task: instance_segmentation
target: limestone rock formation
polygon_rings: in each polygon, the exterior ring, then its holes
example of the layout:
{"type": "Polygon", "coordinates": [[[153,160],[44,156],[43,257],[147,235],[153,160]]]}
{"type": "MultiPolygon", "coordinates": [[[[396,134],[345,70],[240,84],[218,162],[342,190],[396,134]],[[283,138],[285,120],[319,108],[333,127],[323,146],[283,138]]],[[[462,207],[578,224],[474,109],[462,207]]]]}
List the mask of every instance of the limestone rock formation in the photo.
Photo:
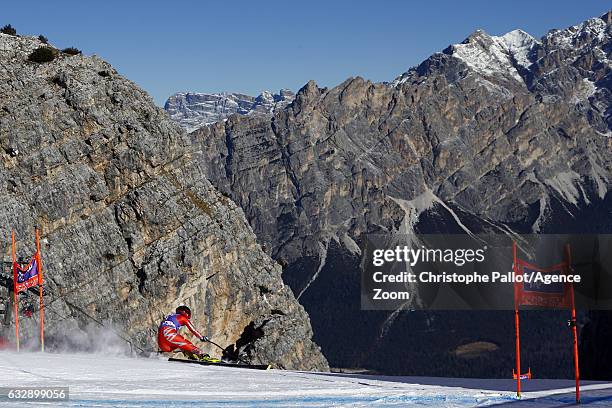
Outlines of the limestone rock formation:
{"type": "Polygon", "coordinates": [[[249,115],[264,115],[272,113],[276,109],[281,109],[288,105],[294,98],[294,93],[287,89],[281,89],[277,95],[266,90],[256,97],[238,93],[219,93],[215,94],[199,93],[177,93],[169,97],[164,106],[170,117],[185,129],[190,132],[209,124],[225,119],[232,114],[249,115]]]}
{"type": "MultiPolygon", "coordinates": [[[[611,208],[612,157],[611,26],[609,14],[563,30],[553,30],[539,41],[519,29],[497,38],[479,30],[460,44],[450,46],[388,83],[375,83],[354,77],[331,89],[321,88],[311,81],[298,92],[293,103],[269,117],[233,116],[189,134],[205,158],[201,163],[213,184],[242,207],[250,224],[268,252],[284,266],[283,276],[311,316],[317,340],[336,365],[361,365],[388,371],[413,370],[417,363],[409,358],[398,362],[397,355],[418,356],[419,351],[406,351],[404,344],[426,338],[430,332],[448,339],[450,321],[462,320],[461,328],[471,327],[462,315],[359,312],[359,267],[364,234],[380,232],[477,232],[494,231],[539,232],[609,232],[612,227],[611,208]],[[337,337],[351,338],[350,346],[336,344],[337,337]]],[[[490,368],[486,375],[504,375],[502,366],[490,368]]],[[[440,345],[440,358],[457,345],[440,345]]],[[[501,325],[505,318],[493,318],[501,325]]]]}
{"type": "MultiPolygon", "coordinates": [[[[19,255],[25,257],[33,253],[33,226],[38,225],[43,231],[42,251],[45,270],[48,348],[62,347],[68,338],[86,334],[88,325],[99,322],[130,339],[135,350],[155,351],[156,330],[161,318],[183,302],[194,310],[195,325],[218,343],[238,347],[242,358],[257,362],[271,362],[280,367],[308,370],[327,370],[328,364],[313,341],[308,316],[281,279],[281,267],[262,251],[240,208],[219,192],[206,180],[205,153],[193,149],[189,137],[141,90],[98,57],[61,55],[49,63],[28,62],[28,55],[41,44],[38,39],[0,34],[0,236],[6,260],[10,255],[10,229],[15,228],[19,255]]],[[[22,308],[34,306],[34,318],[21,317],[25,342],[36,339],[36,302],[24,295],[22,308]]],[[[204,350],[218,354],[209,344],[204,350]]]]}

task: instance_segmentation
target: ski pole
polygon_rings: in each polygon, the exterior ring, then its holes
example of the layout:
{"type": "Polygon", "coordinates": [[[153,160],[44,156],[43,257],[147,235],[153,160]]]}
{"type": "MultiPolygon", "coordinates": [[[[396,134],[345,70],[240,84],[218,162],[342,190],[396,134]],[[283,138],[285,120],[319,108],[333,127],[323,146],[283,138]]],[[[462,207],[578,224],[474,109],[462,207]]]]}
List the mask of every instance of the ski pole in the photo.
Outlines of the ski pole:
{"type": "MultiPolygon", "coordinates": [[[[209,339],[207,339],[207,341],[214,345],[223,351],[225,351],[225,349],[216,343],[209,339]]],[[[242,363],[245,364],[251,364],[243,360],[237,355],[236,356],[237,360],[242,363]]]]}

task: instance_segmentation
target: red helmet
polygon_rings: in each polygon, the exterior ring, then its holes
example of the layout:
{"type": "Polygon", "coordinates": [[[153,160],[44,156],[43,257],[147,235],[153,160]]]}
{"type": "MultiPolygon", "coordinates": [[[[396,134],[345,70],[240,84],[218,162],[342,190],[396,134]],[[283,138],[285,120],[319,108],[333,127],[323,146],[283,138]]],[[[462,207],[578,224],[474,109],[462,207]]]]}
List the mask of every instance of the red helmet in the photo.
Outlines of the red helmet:
{"type": "Polygon", "coordinates": [[[191,318],[191,313],[192,315],[190,308],[184,305],[182,305],[176,308],[176,313],[182,315],[183,315],[189,319],[191,318]]]}

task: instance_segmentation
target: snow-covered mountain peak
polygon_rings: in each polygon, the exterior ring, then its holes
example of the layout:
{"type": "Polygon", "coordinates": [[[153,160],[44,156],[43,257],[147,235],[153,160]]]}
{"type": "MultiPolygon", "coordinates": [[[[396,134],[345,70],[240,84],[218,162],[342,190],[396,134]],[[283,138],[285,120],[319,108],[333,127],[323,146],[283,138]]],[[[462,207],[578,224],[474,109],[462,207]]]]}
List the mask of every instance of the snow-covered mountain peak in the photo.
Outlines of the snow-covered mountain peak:
{"type": "Polygon", "coordinates": [[[482,30],[477,30],[460,44],[451,45],[445,52],[461,60],[475,71],[485,76],[500,76],[509,77],[520,82],[524,81],[516,68],[520,67],[527,68],[531,63],[529,56],[538,41],[527,33],[521,30],[514,30],[502,36],[491,36],[482,30]]]}
{"type": "Polygon", "coordinates": [[[507,46],[509,52],[516,57],[517,54],[526,54],[533,49],[534,46],[540,42],[534,38],[528,33],[522,30],[512,30],[498,38],[507,46]]]}
{"type": "Polygon", "coordinates": [[[264,91],[255,99],[262,102],[266,102],[273,103],[274,101],[274,95],[269,91],[264,91]]]}
{"type": "Polygon", "coordinates": [[[518,64],[526,68],[531,65],[531,61],[529,60],[529,56],[534,47],[540,42],[528,33],[520,29],[516,29],[507,33],[499,38],[505,45],[509,54],[511,55],[518,64]]]}
{"type": "Polygon", "coordinates": [[[514,29],[500,37],[510,45],[515,44],[532,45],[533,43],[538,41],[532,36],[523,30],[519,29],[514,29]]]}
{"type": "MultiPolygon", "coordinates": [[[[594,68],[597,72],[592,75],[591,81],[596,81],[602,78],[610,67],[610,43],[612,36],[612,10],[602,16],[590,19],[562,30],[555,29],[550,31],[539,40],[523,30],[517,29],[500,36],[492,36],[481,30],[477,30],[460,43],[451,45],[442,52],[461,61],[474,73],[484,76],[483,80],[490,86],[492,80],[499,85],[499,81],[509,81],[524,85],[530,86],[536,69],[539,75],[555,69],[559,61],[563,61],[567,64],[572,64],[579,58],[590,55],[596,63],[594,68]],[[548,56],[546,61],[541,60],[542,56],[548,56]]],[[[397,77],[390,85],[396,87],[411,79],[420,69],[415,67],[397,77]]],[[[427,71],[429,67],[438,67],[437,52],[419,67],[427,71]]]]}
{"type": "Polygon", "coordinates": [[[605,15],[598,18],[592,18],[581,23],[563,30],[552,30],[547,33],[543,40],[551,46],[567,49],[572,48],[582,48],[586,43],[596,42],[600,43],[610,39],[612,28],[611,22],[607,21],[609,13],[605,15]]]}

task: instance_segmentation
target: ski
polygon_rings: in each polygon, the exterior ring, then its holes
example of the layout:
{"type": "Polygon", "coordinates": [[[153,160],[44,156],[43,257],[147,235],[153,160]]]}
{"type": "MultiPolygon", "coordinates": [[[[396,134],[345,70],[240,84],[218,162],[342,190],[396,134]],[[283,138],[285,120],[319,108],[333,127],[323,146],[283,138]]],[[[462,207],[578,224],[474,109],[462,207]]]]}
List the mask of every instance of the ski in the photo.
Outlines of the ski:
{"type": "Polygon", "coordinates": [[[252,364],[230,363],[220,361],[222,362],[211,362],[191,360],[178,358],[174,358],[170,357],[167,361],[177,362],[197,364],[201,365],[210,366],[217,366],[226,367],[241,368],[250,369],[265,370],[272,369],[271,365],[267,364],[260,364],[262,365],[252,364]]]}

